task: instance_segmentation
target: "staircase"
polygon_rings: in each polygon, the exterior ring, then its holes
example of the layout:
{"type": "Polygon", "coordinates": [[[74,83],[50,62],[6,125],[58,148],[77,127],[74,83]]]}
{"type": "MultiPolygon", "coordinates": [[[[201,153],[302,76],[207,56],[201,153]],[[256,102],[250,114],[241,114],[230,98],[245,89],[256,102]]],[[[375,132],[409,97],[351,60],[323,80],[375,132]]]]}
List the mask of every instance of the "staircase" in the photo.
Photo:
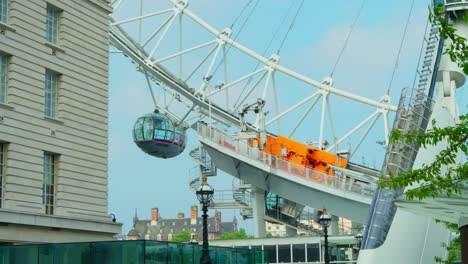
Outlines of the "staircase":
{"type": "MultiPolygon", "coordinates": [[[[410,91],[404,90],[400,99],[399,105],[393,128],[405,133],[412,131],[424,132],[427,127],[431,113],[432,102],[432,98],[435,88],[438,67],[443,48],[443,40],[439,36],[439,24],[433,24],[429,30],[425,39],[425,48],[421,63],[421,68],[418,72],[418,84],[416,88],[410,91]]],[[[419,147],[415,144],[409,144],[401,142],[396,142],[388,146],[383,171],[383,175],[396,175],[400,173],[405,172],[412,167],[419,147]]]]}
{"type": "Polygon", "coordinates": [[[232,185],[233,195],[233,199],[237,202],[243,205],[250,206],[250,195],[251,185],[241,180],[234,179],[232,185]]]}
{"type": "Polygon", "coordinates": [[[440,38],[439,33],[440,28],[439,24],[433,24],[429,30],[428,35],[425,39],[425,49],[421,65],[421,68],[418,72],[419,80],[418,78],[417,92],[425,94],[432,98],[434,87],[436,74],[433,72],[437,71],[440,60],[441,55],[443,48],[443,39],[440,38]]]}
{"type": "Polygon", "coordinates": [[[206,150],[200,146],[199,147],[192,149],[189,153],[189,157],[194,161],[199,164],[201,175],[201,176],[205,176],[207,177],[212,176],[216,176],[217,174],[217,170],[215,165],[212,161],[206,150]]]}
{"type": "Polygon", "coordinates": [[[200,167],[197,165],[189,170],[189,187],[192,192],[195,192],[200,189],[201,185],[201,176],[200,167]]]}
{"type": "Polygon", "coordinates": [[[299,231],[302,231],[311,235],[322,236],[323,232],[321,228],[314,227],[318,225],[313,219],[300,220],[300,218],[294,218],[290,216],[273,209],[266,209],[265,214],[265,220],[272,223],[285,225],[293,228],[299,231]]]}
{"type": "Polygon", "coordinates": [[[190,169],[189,174],[189,188],[194,192],[200,189],[201,183],[201,179],[204,175],[206,177],[213,176],[217,176],[217,169],[214,163],[211,158],[206,151],[200,146],[193,149],[189,152],[189,157],[198,164],[198,165],[190,169]]]}
{"type": "MultiPolygon", "coordinates": [[[[424,53],[421,64],[421,68],[418,72],[418,84],[416,88],[412,90],[403,90],[398,109],[395,119],[393,128],[403,133],[414,131],[423,132],[426,130],[432,110],[432,97],[434,93],[438,67],[443,49],[443,39],[439,39],[439,25],[434,23],[429,30],[425,39],[425,45],[424,53]]],[[[382,245],[385,240],[393,220],[396,210],[395,199],[403,194],[404,188],[398,190],[384,189],[378,189],[373,198],[369,215],[368,225],[364,232],[364,237],[362,245],[362,249],[373,249],[382,245]]],[[[385,160],[382,170],[382,175],[397,175],[407,171],[412,167],[418,151],[418,147],[416,143],[396,142],[388,145],[386,153],[385,160]]]]}

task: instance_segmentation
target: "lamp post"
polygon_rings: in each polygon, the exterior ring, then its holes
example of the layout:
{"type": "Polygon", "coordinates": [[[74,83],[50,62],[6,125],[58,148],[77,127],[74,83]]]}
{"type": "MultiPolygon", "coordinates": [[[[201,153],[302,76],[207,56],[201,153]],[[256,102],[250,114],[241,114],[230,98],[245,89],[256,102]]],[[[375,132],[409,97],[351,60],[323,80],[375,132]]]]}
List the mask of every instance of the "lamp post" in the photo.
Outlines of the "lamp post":
{"type": "Polygon", "coordinates": [[[362,233],[359,232],[359,233],[355,235],[355,237],[357,244],[358,249],[360,249],[361,245],[361,240],[362,242],[363,237],[362,233]]]}
{"type": "Polygon", "coordinates": [[[326,209],[323,209],[322,213],[319,219],[319,222],[322,226],[324,230],[324,242],[325,252],[324,254],[325,264],[330,264],[330,260],[328,250],[328,228],[330,224],[331,220],[331,216],[327,214],[327,213],[326,209]]]}
{"type": "Polygon", "coordinates": [[[202,251],[202,255],[200,259],[200,264],[212,264],[209,254],[208,235],[207,220],[207,216],[208,206],[213,198],[214,190],[211,186],[207,184],[206,176],[202,178],[202,183],[200,189],[196,193],[198,199],[202,205],[202,209],[203,213],[202,217],[203,219],[203,238],[202,251]]]}
{"type": "Polygon", "coordinates": [[[198,245],[198,243],[196,239],[196,235],[192,233],[191,239],[189,243],[190,245],[191,243],[192,251],[192,263],[196,263],[195,260],[195,245],[199,246],[198,245]]]}
{"type": "Polygon", "coordinates": [[[354,251],[353,249],[353,256],[357,261],[357,257],[358,258],[361,246],[361,241],[362,243],[363,236],[361,232],[360,232],[355,235],[356,244],[354,248],[353,246],[354,251]],[[354,253],[355,252],[357,253],[354,253]]]}

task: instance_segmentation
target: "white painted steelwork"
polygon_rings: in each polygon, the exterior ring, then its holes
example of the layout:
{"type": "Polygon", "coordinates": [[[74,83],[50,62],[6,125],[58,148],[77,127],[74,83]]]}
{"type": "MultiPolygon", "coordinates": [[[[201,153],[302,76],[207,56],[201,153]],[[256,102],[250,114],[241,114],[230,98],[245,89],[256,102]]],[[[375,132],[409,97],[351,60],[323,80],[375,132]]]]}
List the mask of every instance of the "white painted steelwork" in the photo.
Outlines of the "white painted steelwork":
{"type": "MultiPolygon", "coordinates": [[[[384,136],[386,144],[390,130],[388,113],[396,110],[387,96],[381,101],[373,100],[347,92],[309,78],[280,65],[278,55],[274,54],[268,59],[256,53],[235,41],[231,36],[230,28],[219,31],[194,14],[187,8],[188,2],[171,0],[173,7],[170,12],[158,11],[160,15],[171,14],[143,44],[136,41],[120,27],[131,21],[142,21],[148,14],[134,18],[116,19],[111,27],[111,42],[134,62],[154,81],[160,85],[173,99],[180,96],[190,102],[187,112],[183,114],[172,113],[171,108],[166,104],[161,108],[175,116],[186,118],[186,113],[192,110],[208,117],[211,124],[214,121],[238,127],[240,123],[236,112],[244,102],[249,103],[258,99],[252,96],[254,90],[260,90],[264,100],[270,85],[277,91],[275,78],[281,74],[316,89],[303,100],[282,112],[276,111],[275,116],[265,121],[267,126],[279,121],[304,104],[311,102],[304,116],[290,131],[289,135],[293,135],[310,111],[322,99],[319,129],[319,144],[323,144],[326,111],[328,111],[334,141],[328,150],[333,151],[339,149],[338,145],[355,132],[369,124],[363,136],[349,153],[354,153],[380,116],[384,117],[384,136]],[[338,96],[376,108],[373,113],[356,126],[340,137],[335,134],[328,96],[338,96]],[[191,44],[183,49],[181,43],[182,31],[179,25],[179,51],[166,54],[158,54],[161,45],[177,19],[187,18],[209,32],[214,39],[191,44]],[[228,79],[227,74],[228,62],[226,47],[233,48],[258,62],[261,67],[243,74],[236,79],[228,79]],[[246,86],[248,92],[234,103],[229,101],[228,94],[238,85],[252,78],[257,78],[252,85],[246,86]],[[198,57],[196,67],[182,74],[182,59],[203,49],[204,55],[198,57]],[[224,84],[212,85],[210,81],[218,58],[222,58],[224,78],[224,84]],[[179,74],[164,67],[163,63],[179,58],[179,74]],[[198,75],[203,76],[200,88],[196,91],[188,83],[198,75]],[[226,105],[222,105],[214,98],[222,93],[226,93],[226,105]],[[158,34],[160,38],[154,43],[150,43],[158,34]],[[205,48],[209,49],[206,54],[205,48]]],[[[373,186],[373,183],[364,183],[352,172],[346,177],[338,175],[331,179],[308,168],[303,168],[277,157],[272,157],[243,143],[230,141],[229,137],[210,127],[205,126],[199,129],[200,140],[216,162],[229,173],[237,177],[249,180],[251,184],[263,190],[272,190],[285,197],[291,195],[291,200],[298,201],[304,199],[310,202],[314,199],[297,196],[297,190],[304,190],[320,198],[327,196],[328,208],[336,206],[336,212],[344,216],[358,210],[353,216],[360,221],[359,214],[363,215],[370,201],[367,191],[363,192],[364,186],[373,186]],[[305,173],[296,173],[302,169],[305,173]]],[[[395,264],[394,253],[399,252],[401,263],[430,263],[431,255],[438,250],[434,246],[443,234],[428,218],[420,218],[399,209],[389,234],[389,240],[379,250],[363,252],[359,263],[382,263],[385,259],[395,264]],[[409,234],[413,237],[421,236],[425,241],[407,244],[400,231],[405,227],[410,230],[409,234]],[[434,244],[427,244],[434,237],[434,244]],[[409,257],[405,258],[406,252],[409,257]]],[[[457,76],[456,71],[447,69],[443,74],[444,93],[452,93],[462,78],[450,79],[457,76]]],[[[416,205],[398,201],[399,205],[415,212],[430,214],[428,208],[422,210],[416,205]]],[[[455,214],[460,207],[449,206],[449,202],[439,202],[440,210],[453,209],[455,214]]],[[[453,104],[452,99],[444,98],[452,115],[457,112],[453,104]]],[[[116,9],[122,4],[123,0],[115,0],[113,5],[116,9]]],[[[424,154],[419,161],[424,161],[431,154],[424,154]]],[[[277,111],[279,103],[276,96],[274,102],[277,111]]],[[[258,130],[258,127],[250,126],[250,130],[258,130]]],[[[448,2],[465,3],[465,1],[447,1],[448,2]]]]}
{"type": "MultiPolygon", "coordinates": [[[[174,112],[171,106],[175,100],[165,101],[156,106],[163,112],[182,119],[190,119],[189,114],[193,111],[195,115],[200,114],[229,126],[238,127],[240,123],[237,112],[244,103],[250,104],[258,99],[253,95],[254,91],[259,93],[262,100],[267,99],[269,93],[273,92],[273,100],[268,101],[271,110],[276,113],[271,118],[267,116],[265,122],[266,126],[277,124],[276,133],[283,130],[280,126],[281,119],[293,115],[293,111],[309,101],[314,100],[294,127],[287,128],[291,137],[307,118],[321,97],[320,119],[318,117],[319,134],[317,142],[323,144],[325,137],[325,127],[329,126],[333,134],[332,146],[328,151],[335,151],[339,149],[338,145],[363,128],[366,123],[370,124],[362,137],[356,144],[354,150],[349,153],[354,154],[373,127],[378,118],[383,117],[384,133],[381,137],[387,138],[389,129],[388,112],[395,112],[397,107],[390,104],[389,96],[384,96],[385,100],[378,101],[363,97],[332,86],[333,80],[329,77],[321,82],[312,79],[279,64],[280,59],[278,54],[273,54],[268,58],[262,56],[234,40],[230,27],[219,31],[188,9],[189,1],[169,0],[173,7],[169,8],[161,3],[161,10],[135,16],[121,18],[114,15],[114,20],[110,27],[111,44],[121,51],[138,65],[138,69],[164,89],[163,93],[169,97],[181,98],[190,105],[183,114],[174,112]],[[342,136],[336,134],[335,125],[330,104],[330,96],[336,96],[345,98],[354,102],[376,108],[375,113],[371,119],[367,118],[342,136]],[[278,87],[277,79],[280,75],[284,78],[289,78],[314,89],[306,99],[281,112],[279,105],[278,91],[283,87],[278,87]],[[240,77],[233,79],[228,78],[229,69],[237,66],[229,64],[232,60],[227,57],[229,49],[234,49],[250,58],[257,63],[260,67],[244,74],[240,77]],[[201,42],[182,45],[183,34],[182,26],[176,27],[176,18],[187,20],[208,32],[213,38],[201,42]],[[162,22],[153,29],[148,39],[140,42],[122,27],[135,22],[141,22],[156,17],[162,18],[162,22]],[[179,41],[179,51],[164,53],[160,45],[166,41],[179,41]],[[242,94],[236,102],[229,100],[229,93],[246,82],[246,94],[242,94]],[[219,62],[224,70],[220,74],[225,83],[214,85],[209,82],[217,71],[215,65],[219,62]],[[182,61],[187,61],[189,57],[197,61],[195,68],[182,72],[182,61]],[[191,84],[195,76],[203,76],[200,86],[191,84]],[[178,59],[178,69],[163,66],[178,59]],[[226,95],[226,104],[221,103],[218,96],[226,95]],[[168,37],[172,31],[177,32],[178,39],[168,37]],[[253,78],[257,79],[249,86],[248,82],[253,78]],[[190,86],[199,86],[195,90],[190,86]]],[[[113,2],[114,14],[119,14],[119,10],[128,0],[119,0],[113,2]]],[[[259,128],[251,125],[250,130],[259,130],[259,128]]]]}
{"type": "MultiPolygon", "coordinates": [[[[260,161],[269,170],[280,170],[286,172],[287,174],[331,188],[366,196],[371,196],[376,188],[376,181],[369,178],[357,177],[353,174],[344,175],[344,171],[338,172],[333,176],[313,169],[300,164],[294,163],[287,160],[262,151],[255,147],[249,146],[246,141],[234,140],[232,137],[202,123],[198,123],[198,133],[199,137],[210,141],[218,145],[217,147],[231,151],[253,160],[260,161]]],[[[345,196],[346,192],[341,195],[345,196]]]]}
{"type": "MultiPolygon", "coordinates": [[[[434,256],[446,258],[447,252],[440,244],[447,243],[451,240],[450,232],[441,224],[434,221],[438,219],[461,225],[466,224],[467,214],[468,189],[465,187],[460,195],[449,197],[442,195],[435,197],[428,197],[422,200],[414,200],[408,201],[403,194],[393,201],[397,207],[392,221],[390,217],[386,219],[391,225],[383,242],[377,247],[366,249],[361,249],[358,262],[362,264],[379,263],[385,264],[396,263],[420,264],[435,263],[434,256]]],[[[434,47],[429,46],[426,50],[432,58],[421,66],[430,65],[435,68],[427,69],[432,74],[421,77],[420,82],[429,81],[425,91],[434,102],[431,108],[432,112],[426,119],[427,130],[433,128],[434,124],[428,121],[434,120],[439,128],[455,125],[459,114],[456,102],[456,89],[464,84],[466,77],[456,63],[452,62],[448,56],[441,56],[438,68],[434,54],[443,54],[442,45],[434,47]]],[[[416,169],[420,168],[425,164],[436,162],[436,155],[446,148],[446,143],[443,141],[436,145],[420,147],[412,168],[416,169]]],[[[453,25],[457,33],[466,38],[468,34],[468,25],[456,16],[454,16],[453,25]]],[[[411,189],[417,187],[425,182],[420,182],[406,188],[411,189]]],[[[458,152],[457,162],[463,162],[462,154],[458,152]]],[[[447,168],[442,166],[440,176],[445,175],[447,168]]],[[[434,31],[430,31],[429,35],[437,35],[437,27],[434,31]]],[[[401,164],[397,161],[394,165],[398,171],[401,164]]],[[[428,42],[440,43],[430,37],[428,42]]],[[[459,12],[458,9],[449,12],[459,12]]],[[[376,223],[382,226],[384,223],[376,223]]]]}
{"type": "Polygon", "coordinates": [[[199,139],[212,158],[218,168],[242,180],[248,181],[252,186],[275,193],[286,199],[315,208],[321,208],[325,206],[339,215],[361,223],[364,222],[376,185],[372,177],[364,177],[360,174],[353,173],[345,175],[346,169],[332,176],[269,154],[261,151],[257,148],[249,146],[245,140],[236,140],[214,128],[199,122],[198,127],[199,139]]]}

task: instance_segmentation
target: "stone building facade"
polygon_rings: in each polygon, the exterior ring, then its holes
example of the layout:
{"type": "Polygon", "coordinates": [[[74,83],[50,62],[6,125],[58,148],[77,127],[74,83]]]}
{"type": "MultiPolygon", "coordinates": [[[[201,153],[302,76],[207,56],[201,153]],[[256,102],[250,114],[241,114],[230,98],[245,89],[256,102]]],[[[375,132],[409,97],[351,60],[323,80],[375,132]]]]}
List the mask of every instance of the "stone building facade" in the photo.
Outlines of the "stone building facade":
{"type": "Polygon", "coordinates": [[[110,22],[110,0],[0,0],[0,239],[2,243],[87,241],[111,239],[114,233],[120,233],[121,225],[113,222],[108,213],[108,79],[109,53],[108,26],[110,22]]]}
{"type": "MultiPolygon", "coordinates": [[[[198,215],[198,206],[191,206],[190,217],[185,217],[185,213],[178,213],[176,218],[161,218],[159,214],[159,208],[151,208],[151,219],[147,220],[140,220],[135,212],[133,221],[133,227],[129,232],[127,236],[128,239],[143,239],[163,241],[171,241],[172,237],[183,230],[188,231],[198,240],[202,240],[202,217],[198,215]]],[[[214,216],[208,217],[208,235],[209,239],[215,239],[220,238],[223,232],[238,232],[237,221],[234,215],[232,222],[222,222],[221,212],[216,210],[213,212],[214,216]]]]}

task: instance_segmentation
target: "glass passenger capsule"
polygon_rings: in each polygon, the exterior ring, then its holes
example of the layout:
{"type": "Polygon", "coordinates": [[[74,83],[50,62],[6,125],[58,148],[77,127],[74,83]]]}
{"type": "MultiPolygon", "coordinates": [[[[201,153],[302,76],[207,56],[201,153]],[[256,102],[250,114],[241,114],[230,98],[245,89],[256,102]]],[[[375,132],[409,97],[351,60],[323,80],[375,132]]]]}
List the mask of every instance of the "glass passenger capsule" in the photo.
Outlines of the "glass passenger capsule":
{"type": "Polygon", "coordinates": [[[153,156],[166,159],[174,157],[182,153],[186,145],[186,139],[185,128],[175,126],[175,122],[165,115],[158,113],[151,113],[138,118],[134,126],[133,133],[134,141],[138,147],[146,153],[153,156]]]}

